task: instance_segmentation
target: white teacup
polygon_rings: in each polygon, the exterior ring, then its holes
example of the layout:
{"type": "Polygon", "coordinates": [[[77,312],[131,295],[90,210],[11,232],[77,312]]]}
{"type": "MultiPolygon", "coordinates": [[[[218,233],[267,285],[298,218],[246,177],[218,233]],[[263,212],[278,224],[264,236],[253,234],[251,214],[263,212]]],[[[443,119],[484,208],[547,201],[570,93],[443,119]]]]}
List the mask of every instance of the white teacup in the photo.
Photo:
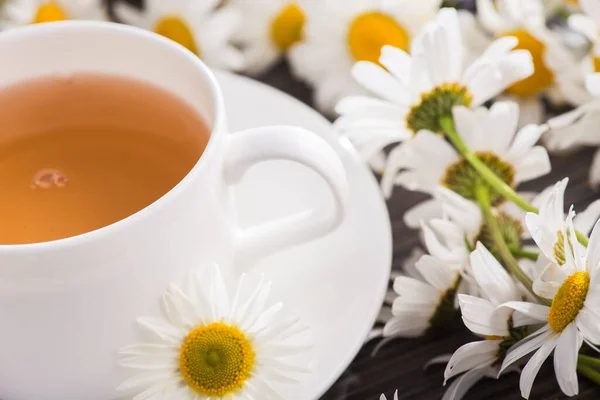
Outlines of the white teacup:
{"type": "Polygon", "coordinates": [[[60,22],[21,28],[0,34],[0,88],[25,80],[51,74],[68,74],[80,71],[115,74],[147,81],[172,92],[192,105],[213,128],[206,151],[189,174],[173,189],[159,200],[141,211],[105,228],[62,240],[37,244],[0,246],[0,398],[7,400],[105,400],[117,397],[115,389],[123,378],[123,372],[116,364],[118,347],[136,342],[135,318],[159,314],[159,298],[170,282],[181,281],[190,268],[217,262],[233,271],[247,268],[256,259],[283,248],[324,235],[336,227],[343,220],[347,189],[344,167],[328,144],[313,133],[295,127],[270,127],[229,134],[226,125],[222,95],[213,75],[196,56],[167,39],[132,27],[102,22],[60,22]],[[287,159],[303,164],[320,174],[331,187],[335,208],[324,210],[312,210],[264,225],[245,229],[237,225],[230,188],[253,164],[272,159],[287,159]]]}

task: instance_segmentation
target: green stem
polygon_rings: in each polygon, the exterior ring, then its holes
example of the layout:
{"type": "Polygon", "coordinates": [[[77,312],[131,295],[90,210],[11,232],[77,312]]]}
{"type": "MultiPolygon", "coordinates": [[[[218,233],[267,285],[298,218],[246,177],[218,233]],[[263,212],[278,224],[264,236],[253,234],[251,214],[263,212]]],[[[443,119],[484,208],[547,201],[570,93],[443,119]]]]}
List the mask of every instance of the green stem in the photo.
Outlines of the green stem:
{"type": "Polygon", "coordinates": [[[578,362],[579,364],[583,364],[587,366],[600,369],[600,359],[580,354],[578,357],[578,362]]]}
{"type": "Polygon", "coordinates": [[[600,385],[600,373],[595,370],[589,366],[587,365],[578,363],[577,368],[577,369],[581,374],[585,376],[593,382],[598,385],[600,385]]]}
{"type": "Polygon", "coordinates": [[[525,250],[520,248],[509,247],[511,253],[515,258],[520,259],[528,259],[533,261],[537,261],[539,254],[540,253],[525,250]]]}
{"type": "MultiPolygon", "coordinates": [[[[523,210],[529,212],[538,213],[538,210],[525,199],[520,196],[511,186],[507,184],[485,165],[468,147],[464,142],[456,130],[454,124],[452,117],[447,116],[440,119],[440,125],[444,130],[448,138],[459,152],[471,165],[489,185],[506,198],[513,202],[523,210]]],[[[586,247],[588,246],[588,238],[580,232],[576,231],[577,240],[586,247]]]]}
{"type": "Polygon", "coordinates": [[[517,261],[512,254],[502,235],[496,216],[494,215],[491,207],[488,189],[484,187],[479,187],[476,191],[476,198],[484,216],[496,247],[504,264],[510,273],[514,275],[534,296],[540,299],[540,301],[546,304],[551,304],[550,300],[540,298],[533,292],[532,287],[533,282],[523,271],[520,267],[517,261]]]}
{"type": "Polygon", "coordinates": [[[440,125],[446,133],[448,138],[460,153],[473,167],[487,183],[491,186],[499,193],[514,203],[525,211],[538,213],[538,210],[518,194],[514,190],[511,186],[507,184],[485,165],[466,145],[456,130],[454,124],[452,117],[447,116],[440,119],[440,125]]]}
{"type": "Polygon", "coordinates": [[[586,247],[588,247],[589,241],[587,237],[585,235],[578,231],[576,231],[576,236],[579,242],[586,247]]]}

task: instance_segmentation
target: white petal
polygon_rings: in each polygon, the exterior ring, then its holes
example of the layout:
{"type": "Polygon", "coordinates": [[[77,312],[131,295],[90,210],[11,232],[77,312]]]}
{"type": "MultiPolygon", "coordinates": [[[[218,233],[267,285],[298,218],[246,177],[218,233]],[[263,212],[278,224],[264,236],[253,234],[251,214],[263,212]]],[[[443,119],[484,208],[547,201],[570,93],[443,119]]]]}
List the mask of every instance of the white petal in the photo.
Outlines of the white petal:
{"type": "Polygon", "coordinates": [[[489,367],[485,366],[479,368],[473,369],[467,372],[460,377],[455,380],[449,387],[444,394],[441,400],[461,400],[466,394],[475,384],[489,373],[489,367]]]}
{"type": "Polygon", "coordinates": [[[450,378],[464,372],[478,367],[487,366],[494,362],[496,359],[502,340],[485,340],[468,343],[460,347],[453,355],[446,368],[444,375],[446,381],[450,378]]]}
{"type": "Polygon", "coordinates": [[[472,106],[480,106],[501,92],[505,87],[502,77],[501,71],[496,64],[489,60],[479,59],[472,63],[465,72],[460,82],[468,88],[472,96],[472,106]]]}
{"type": "Polygon", "coordinates": [[[155,318],[139,318],[138,321],[139,325],[153,333],[161,339],[166,342],[174,344],[177,343],[181,343],[181,341],[184,337],[186,333],[165,321],[161,319],[155,318]]]}
{"type": "MultiPolygon", "coordinates": [[[[446,237],[443,237],[439,231],[435,232],[430,227],[435,220],[431,220],[429,225],[424,223],[422,225],[423,239],[429,253],[440,261],[439,265],[448,271],[450,263],[463,263],[466,259],[467,255],[466,252],[467,250],[463,242],[459,242],[464,239],[464,234],[461,233],[459,236],[454,238],[449,241],[446,237]],[[443,244],[440,239],[444,240],[443,244]]],[[[449,287],[448,286],[438,289],[445,290],[449,287]]],[[[449,278],[454,280],[454,275],[449,278]]]]}
{"type": "Polygon", "coordinates": [[[545,326],[523,340],[514,345],[507,353],[501,367],[499,374],[500,374],[508,367],[533,351],[541,347],[544,343],[548,341],[551,336],[550,327],[547,325],[545,326]]]}
{"type": "MultiPolygon", "coordinates": [[[[475,111],[463,106],[457,106],[452,109],[452,112],[456,129],[470,149],[474,151],[482,150],[487,139],[483,131],[481,123],[482,122],[475,111]]],[[[477,111],[486,113],[488,111],[482,108],[477,110],[477,111]]]]}
{"type": "Polygon", "coordinates": [[[586,88],[590,94],[591,94],[595,97],[600,97],[600,73],[594,73],[587,76],[585,84],[586,88]]]}
{"type": "Polygon", "coordinates": [[[498,33],[503,31],[507,31],[511,28],[499,14],[493,1],[491,0],[477,0],[476,5],[477,5],[478,17],[481,24],[489,31],[494,33],[498,33]]]}
{"type": "Polygon", "coordinates": [[[245,323],[249,325],[241,326],[242,330],[247,331],[252,334],[257,333],[264,329],[270,325],[277,314],[281,311],[283,307],[283,303],[276,303],[261,313],[256,320],[252,320],[246,319],[245,323]]]}
{"type": "Polygon", "coordinates": [[[472,272],[481,289],[486,296],[493,304],[498,305],[520,298],[519,293],[511,277],[497,260],[488,250],[485,246],[478,242],[476,245],[476,250],[472,252],[470,256],[472,272]]]}
{"type": "Polygon", "coordinates": [[[592,230],[592,234],[588,243],[587,256],[586,256],[590,270],[594,272],[594,273],[598,271],[598,267],[600,267],[600,221],[597,221],[592,230]]]}
{"type": "Polygon", "coordinates": [[[221,272],[221,271],[218,265],[215,264],[211,266],[211,275],[210,294],[212,314],[213,320],[219,321],[229,316],[229,298],[221,272]]]}
{"type": "Polygon", "coordinates": [[[596,24],[593,19],[585,15],[579,14],[573,14],[568,19],[568,24],[570,28],[582,34],[592,42],[596,41],[598,38],[598,34],[599,28],[596,24]]]}
{"type": "Polygon", "coordinates": [[[437,299],[439,296],[439,291],[433,287],[425,283],[415,279],[402,276],[400,276],[395,279],[393,286],[395,292],[402,296],[406,296],[411,297],[417,299],[423,299],[427,300],[432,299],[437,299]]]}
{"type": "Polygon", "coordinates": [[[416,319],[394,318],[385,324],[383,333],[384,337],[396,337],[396,336],[409,338],[422,336],[429,327],[428,321],[424,319],[416,319]]]}
{"type": "MultiPolygon", "coordinates": [[[[600,22],[600,6],[597,1],[593,0],[579,0],[578,4],[586,14],[590,16],[596,23],[600,22]]],[[[597,28],[596,31],[598,30],[597,28]]]]}
{"type": "Polygon", "coordinates": [[[415,266],[419,272],[429,284],[441,291],[445,291],[452,287],[457,273],[451,273],[449,266],[439,259],[429,255],[425,255],[418,260],[415,266]]]}
{"type": "Polygon", "coordinates": [[[451,190],[441,186],[436,189],[436,195],[442,203],[442,209],[445,215],[453,221],[460,225],[464,229],[466,236],[473,236],[479,232],[483,219],[480,208],[472,201],[468,200],[451,190]]]}
{"type": "Polygon", "coordinates": [[[403,85],[388,72],[375,64],[361,61],[356,63],[352,70],[352,74],[357,81],[372,92],[385,99],[398,104],[408,104],[408,89],[403,85]]]}
{"type": "Polygon", "coordinates": [[[473,332],[480,335],[487,336],[501,336],[503,337],[508,335],[508,324],[511,311],[506,309],[501,309],[497,310],[495,305],[486,300],[463,294],[458,295],[464,325],[473,332]]]}
{"type": "Polygon", "coordinates": [[[576,320],[577,327],[581,332],[586,339],[591,342],[595,344],[600,344],[600,319],[596,313],[592,312],[589,307],[584,307],[579,313],[576,320]]]}
{"type": "Polygon", "coordinates": [[[554,260],[554,246],[557,240],[557,234],[558,230],[552,230],[548,223],[549,222],[544,216],[532,213],[527,213],[525,219],[526,224],[530,235],[547,259],[550,259],[554,260]]]}
{"type": "Polygon", "coordinates": [[[537,125],[531,124],[525,126],[519,131],[515,137],[511,147],[509,151],[512,160],[516,160],[524,155],[536,144],[541,136],[543,129],[537,125]]]}
{"type": "Polygon", "coordinates": [[[600,185],[600,150],[595,153],[592,163],[590,167],[589,180],[590,185],[594,188],[598,188],[600,185]]]}
{"type": "Polygon", "coordinates": [[[173,371],[154,371],[152,372],[146,372],[138,374],[127,380],[121,384],[117,387],[117,391],[143,390],[154,384],[158,382],[166,382],[172,377],[173,371]]]}
{"type": "Polygon", "coordinates": [[[439,201],[435,199],[428,199],[412,207],[405,212],[403,216],[404,223],[410,228],[415,229],[419,228],[421,225],[421,221],[427,221],[433,218],[442,216],[442,210],[441,205],[439,201]]]}
{"type": "Polygon", "coordinates": [[[520,384],[521,395],[526,399],[528,399],[533,383],[538,372],[544,362],[556,346],[558,340],[558,336],[550,336],[547,340],[533,356],[528,362],[521,373],[520,384]]]}
{"type": "Polygon", "coordinates": [[[402,50],[394,47],[386,45],[381,50],[381,55],[379,60],[382,65],[396,77],[397,79],[405,84],[408,84],[407,79],[410,74],[411,64],[411,58],[409,54],[402,50]]]}
{"type": "Polygon", "coordinates": [[[499,306],[502,307],[507,307],[520,312],[533,318],[537,319],[541,322],[546,322],[550,307],[532,303],[516,301],[510,301],[499,306]]]}
{"type": "MultiPolygon", "coordinates": [[[[577,230],[585,235],[589,235],[592,229],[600,217],[600,200],[595,200],[583,211],[577,214],[573,221],[575,226],[577,230]]],[[[591,266],[594,263],[590,263],[591,266]]]]}
{"type": "Polygon", "coordinates": [[[561,333],[556,346],[554,357],[554,364],[555,374],[562,391],[568,396],[574,396],[578,394],[579,389],[577,375],[577,361],[579,350],[582,344],[582,338],[574,323],[570,323],[561,333]]]}
{"type": "Polygon", "coordinates": [[[551,171],[551,166],[549,156],[547,150],[541,146],[536,146],[530,150],[528,154],[522,158],[516,166],[516,173],[515,178],[516,182],[523,182],[531,180],[547,174],[551,171]]]}

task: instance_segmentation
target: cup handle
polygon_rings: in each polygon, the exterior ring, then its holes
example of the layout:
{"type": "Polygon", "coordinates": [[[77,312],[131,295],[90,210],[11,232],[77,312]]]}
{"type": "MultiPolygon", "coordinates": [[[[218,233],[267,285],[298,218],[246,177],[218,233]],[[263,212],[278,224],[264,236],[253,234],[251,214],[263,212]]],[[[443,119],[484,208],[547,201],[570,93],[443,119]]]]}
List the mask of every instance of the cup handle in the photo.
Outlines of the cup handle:
{"type": "Polygon", "coordinates": [[[229,135],[223,170],[225,182],[230,185],[237,183],[249,168],[261,162],[271,160],[290,160],[303,165],[317,172],[329,185],[334,201],[334,210],[311,209],[279,219],[243,229],[239,227],[236,233],[236,265],[243,261],[246,265],[274,252],[325,235],[340,225],[345,215],[349,190],[344,166],[333,148],[323,139],[316,134],[302,128],[287,126],[272,126],[246,130],[229,135]]]}

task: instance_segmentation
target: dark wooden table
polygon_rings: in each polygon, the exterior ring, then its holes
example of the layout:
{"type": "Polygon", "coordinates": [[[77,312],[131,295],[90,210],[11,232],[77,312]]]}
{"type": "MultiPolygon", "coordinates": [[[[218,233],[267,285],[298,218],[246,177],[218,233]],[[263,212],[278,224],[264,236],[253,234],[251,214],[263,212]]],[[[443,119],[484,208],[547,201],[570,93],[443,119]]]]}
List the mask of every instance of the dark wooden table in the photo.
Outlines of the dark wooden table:
{"type": "MultiPolygon", "coordinates": [[[[462,344],[477,339],[458,323],[453,327],[434,336],[408,340],[398,339],[389,343],[372,356],[376,342],[370,343],[363,348],[345,372],[321,400],[378,400],[382,392],[391,400],[394,391],[398,388],[400,400],[440,400],[445,390],[442,385],[444,366],[435,366],[423,372],[423,365],[436,355],[453,353],[462,344]]],[[[575,204],[578,211],[600,196],[587,186],[588,171],[594,153],[593,149],[585,149],[573,154],[553,158],[553,173],[522,188],[540,190],[567,176],[571,177],[565,204],[575,204]]],[[[397,189],[387,205],[392,223],[394,243],[393,270],[401,270],[402,262],[410,253],[413,248],[420,245],[418,234],[404,225],[402,218],[404,211],[426,198],[419,194],[397,189]]],[[[517,373],[503,377],[500,381],[488,379],[481,381],[466,396],[465,400],[488,400],[493,399],[516,400],[521,399],[517,373]]],[[[295,97],[308,105],[312,105],[310,88],[291,77],[287,64],[283,62],[257,79],[295,97]]],[[[551,400],[564,398],[556,382],[550,358],[539,373],[530,396],[530,400],[551,400]]],[[[580,378],[580,394],[575,399],[600,399],[600,389],[584,378],[580,378]]],[[[453,0],[445,3],[460,4],[464,8],[472,8],[472,0],[453,0]]],[[[140,6],[143,0],[125,0],[140,6]]],[[[117,0],[105,0],[110,3],[117,0]]]]}

